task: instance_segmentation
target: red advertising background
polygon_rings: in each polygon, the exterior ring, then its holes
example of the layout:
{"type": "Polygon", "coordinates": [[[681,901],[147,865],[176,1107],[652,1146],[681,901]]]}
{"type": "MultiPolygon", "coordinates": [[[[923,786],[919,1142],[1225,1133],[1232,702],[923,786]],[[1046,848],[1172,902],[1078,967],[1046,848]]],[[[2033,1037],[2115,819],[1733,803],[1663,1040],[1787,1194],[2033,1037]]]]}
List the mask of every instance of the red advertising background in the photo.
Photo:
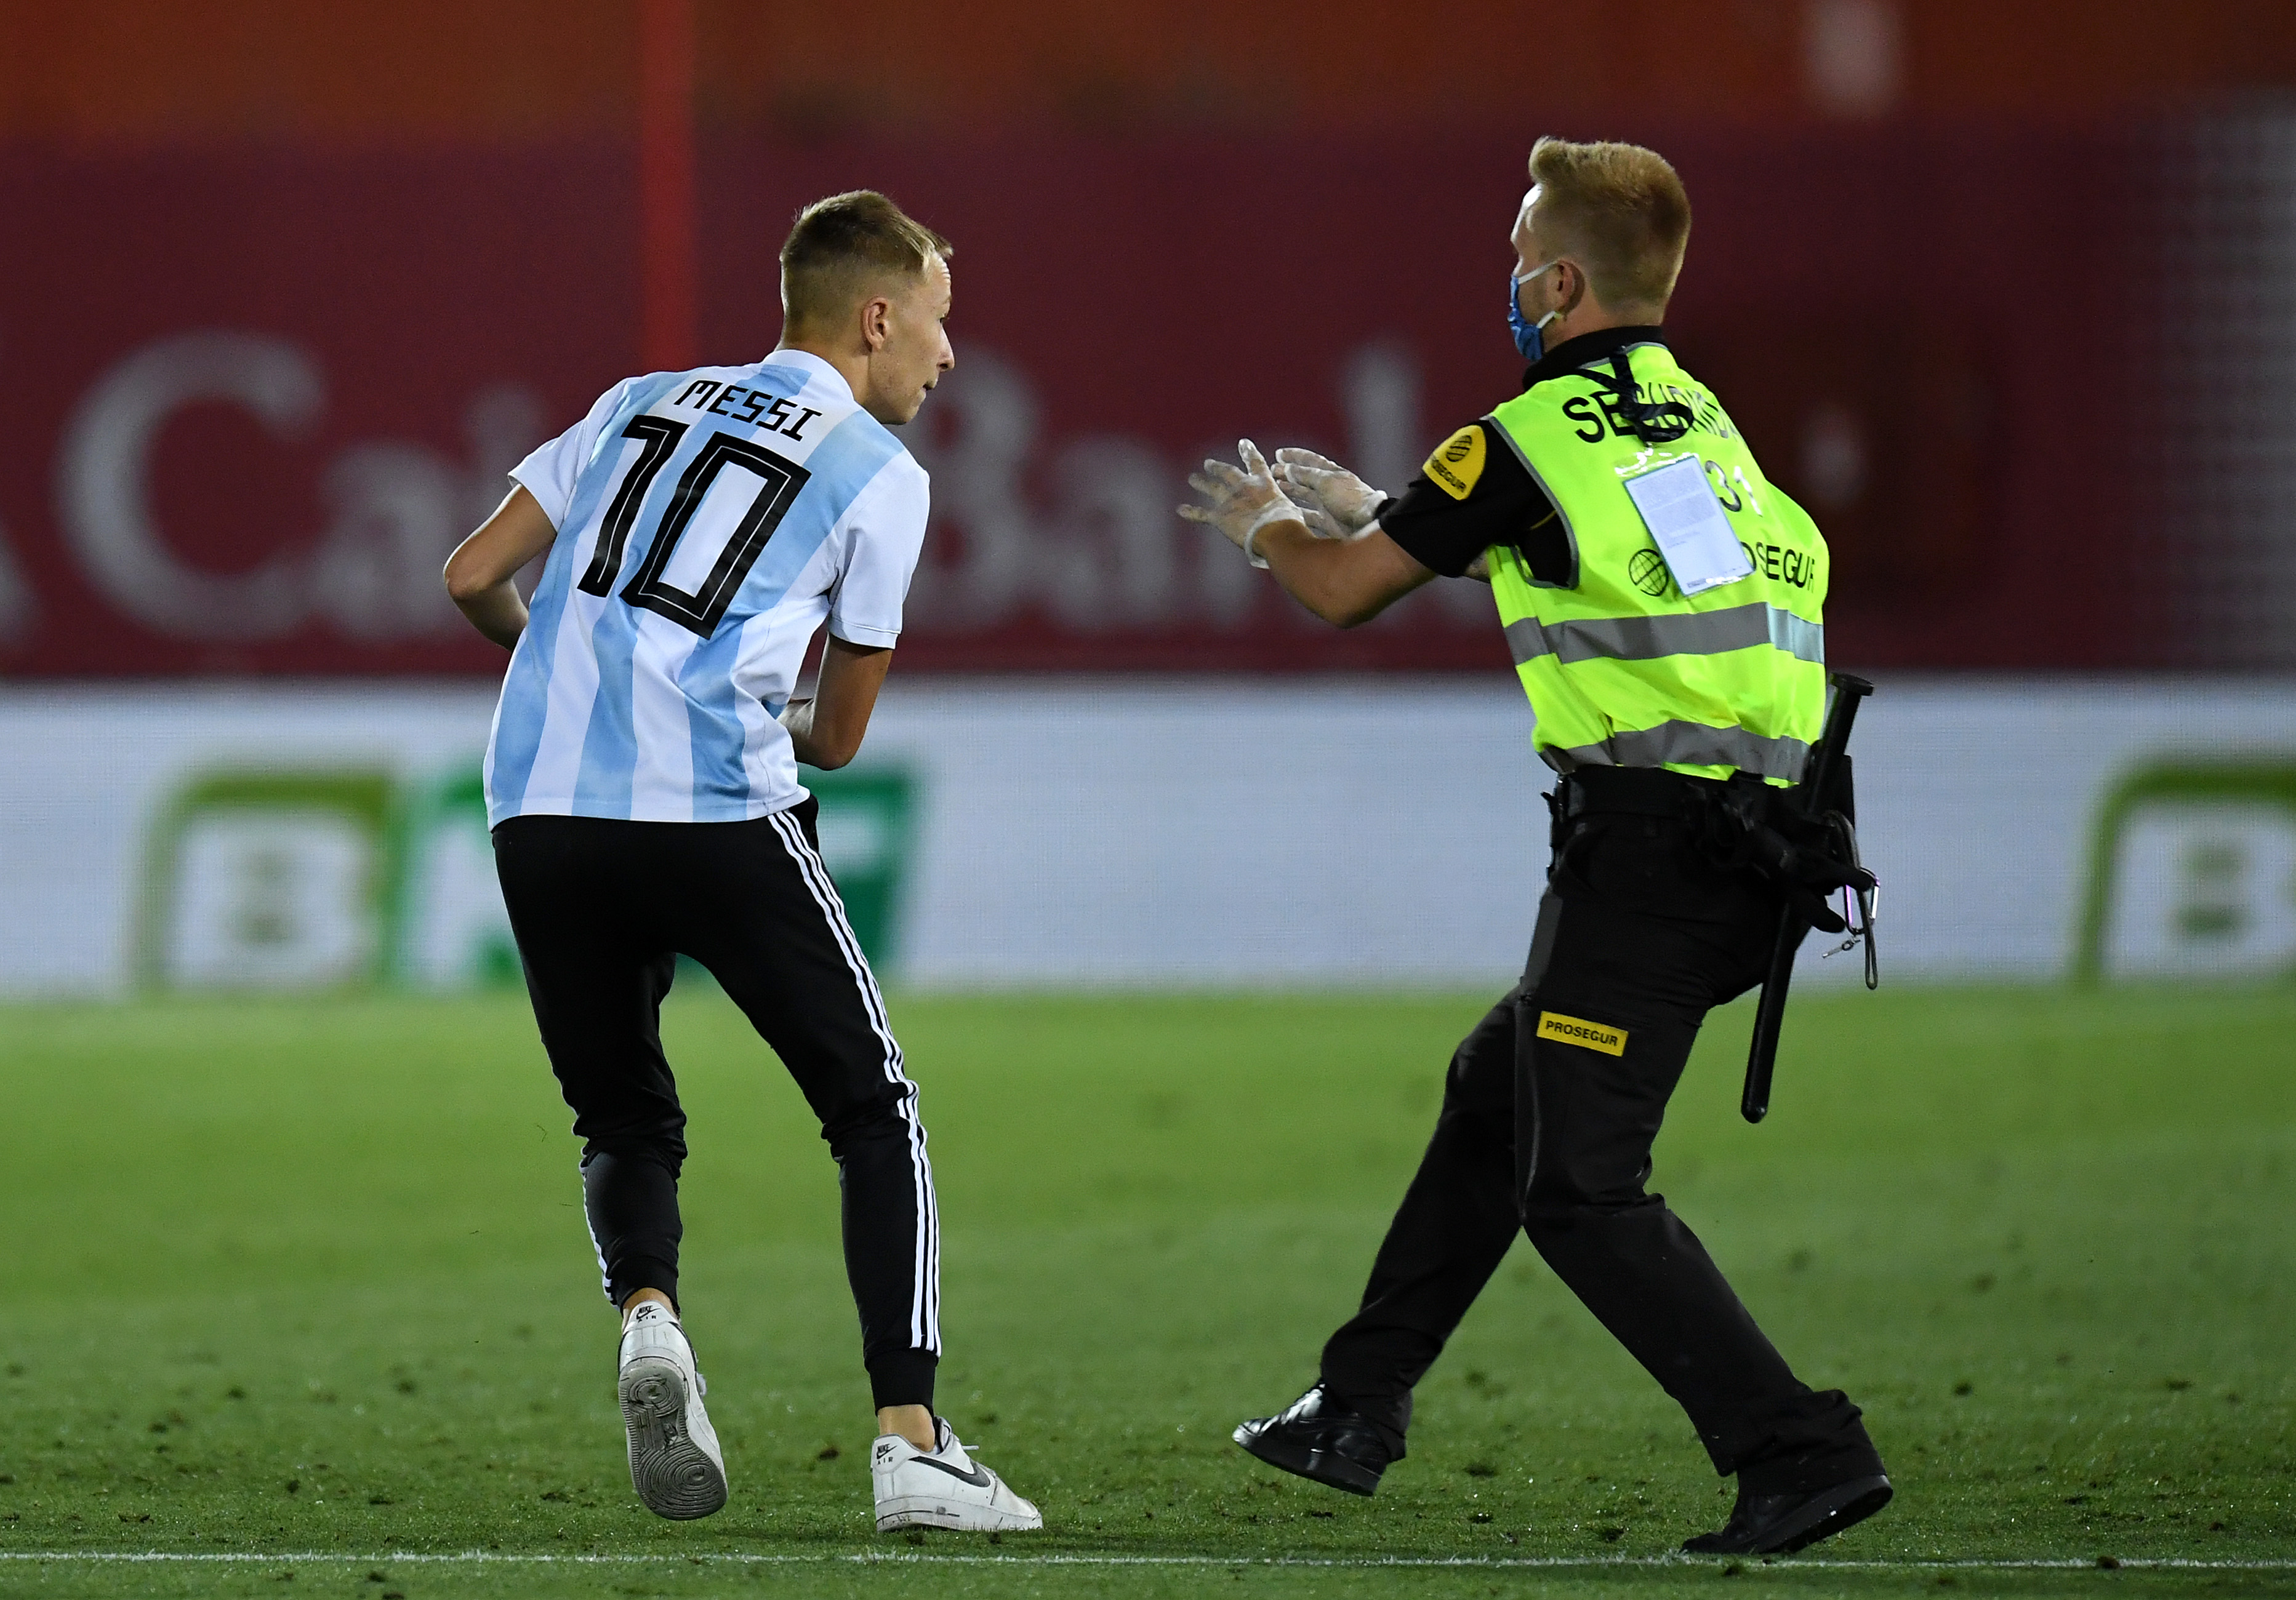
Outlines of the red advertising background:
{"type": "MultiPolygon", "coordinates": [[[[491,673],[501,657],[463,628],[436,586],[439,562],[502,493],[502,469],[633,368],[638,343],[634,158],[626,140],[422,148],[0,152],[0,206],[17,233],[0,264],[0,667],[11,675],[491,673]]],[[[936,518],[903,646],[903,669],[1469,669],[1504,664],[1485,592],[1442,584],[1354,634],[1310,625],[1212,538],[1171,516],[1191,461],[1239,437],[1323,447],[1393,488],[1444,432],[1504,399],[1519,376],[1499,306],[1524,142],[1464,131],[1340,133],[1046,138],[1002,134],[810,143],[758,135],[706,140],[700,166],[701,343],[709,360],[754,359],[777,334],[776,247],[799,203],[852,185],[881,186],[955,240],[956,371],[916,425],[913,445],[935,475],[936,518]]],[[[1805,500],[1834,545],[1830,653],[1843,666],[2136,667],[2172,658],[2173,640],[2112,621],[2137,577],[2148,485],[2128,442],[2143,357],[2123,331],[2136,211],[2121,143],[2097,133],[1669,127],[1614,127],[1666,151],[1689,184],[1698,223],[1670,324],[1685,363],[1716,388],[1776,480],[1805,500]]]]}

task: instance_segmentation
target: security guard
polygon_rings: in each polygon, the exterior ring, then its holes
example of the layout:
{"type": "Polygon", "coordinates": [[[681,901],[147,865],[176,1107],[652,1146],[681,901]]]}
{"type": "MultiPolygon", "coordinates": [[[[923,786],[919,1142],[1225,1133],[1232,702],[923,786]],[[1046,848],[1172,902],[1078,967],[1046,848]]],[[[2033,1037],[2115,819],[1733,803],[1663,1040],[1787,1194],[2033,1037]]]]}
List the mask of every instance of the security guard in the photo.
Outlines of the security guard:
{"type": "Polygon", "coordinates": [[[1272,467],[1244,440],[1241,466],[1208,461],[1183,517],[1218,527],[1319,617],[1352,627],[1439,575],[1487,578],[1536,719],[1535,748],[1557,772],[1550,868],[1524,976],[1456,1051],[1434,1135],[1375,1261],[1358,1312],[1324,1346],[1319,1382],[1288,1409],[1236,1430],[1244,1449],[1282,1469],[1365,1496],[1404,1450],[1414,1388],[1522,1228],[1552,1269],[1686,1411],[1718,1473],[1739,1480],[1727,1524],[1685,1544],[1692,1553],[1776,1554],[1830,1537],[1882,1508],[1892,1490],[1855,1404],[1798,1381],[1688,1228],[1645,1188],[1652,1142],[1705,1013],[1761,983],[1784,892],[1748,866],[1747,823],[1796,779],[1824,721],[1826,546],[1809,518],[1770,483],[1713,395],[1676,363],[1659,328],[1685,254],[1691,209],[1672,167],[1640,146],[1540,140],[1513,233],[1509,318],[1528,367],[1522,393],[1441,444],[1399,499],[1386,497],[1324,458],[1287,449],[1272,467]]]}

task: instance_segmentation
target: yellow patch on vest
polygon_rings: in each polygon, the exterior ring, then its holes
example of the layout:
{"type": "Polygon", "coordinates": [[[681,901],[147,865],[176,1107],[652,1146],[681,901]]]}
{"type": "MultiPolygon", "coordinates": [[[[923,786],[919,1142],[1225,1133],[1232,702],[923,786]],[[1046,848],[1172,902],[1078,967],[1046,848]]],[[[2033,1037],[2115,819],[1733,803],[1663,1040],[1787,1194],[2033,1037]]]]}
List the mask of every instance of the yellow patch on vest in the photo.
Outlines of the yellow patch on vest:
{"type": "Polygon", "coordinates": [[[1429,480],[1456,500],[1464,501],[1476,485],[1484,468],[1486,445],[1482,428],[1472,425],[1456,431],[1425,461],[1423,470],[1429,480]]]}
{"type": "Polygon", "coordinates": [[[1623,1055],[1628,1035],[1626,1031],[1558,1014],[1541,1012],[1537,1033],[1539,1038],[1579,1046],[1617,1057],[1623,1055]]]}

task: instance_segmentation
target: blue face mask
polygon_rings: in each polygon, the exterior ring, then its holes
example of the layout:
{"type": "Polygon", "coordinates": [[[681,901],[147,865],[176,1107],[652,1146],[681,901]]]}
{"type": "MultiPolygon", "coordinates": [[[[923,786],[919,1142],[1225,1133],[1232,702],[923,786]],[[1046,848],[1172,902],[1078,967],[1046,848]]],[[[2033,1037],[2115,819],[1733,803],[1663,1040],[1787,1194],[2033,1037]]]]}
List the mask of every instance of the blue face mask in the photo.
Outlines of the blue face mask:
{"type": "Polygon", "coordinates": [[[1524,317],[1520,300],[1520,289],[1559,263],[1559,258],[1519,277],[1510,274],[1508,320],[1515,346],[1524,360],[1536,364],[1545,355],[1543,330],[1560,314],[1559,310],[1551,310],[1535,324],[1524,317]]]}

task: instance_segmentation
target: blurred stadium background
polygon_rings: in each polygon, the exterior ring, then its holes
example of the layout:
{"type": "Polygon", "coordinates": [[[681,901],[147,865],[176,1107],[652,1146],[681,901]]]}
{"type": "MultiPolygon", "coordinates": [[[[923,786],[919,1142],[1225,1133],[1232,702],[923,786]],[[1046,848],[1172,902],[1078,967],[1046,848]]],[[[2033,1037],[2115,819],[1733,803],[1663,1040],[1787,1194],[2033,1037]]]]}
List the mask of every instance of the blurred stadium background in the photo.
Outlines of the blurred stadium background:
{"type": "Polygon", "coordinates": [[[101,0],[0,8],[0,996],[485,984],[512,976],[472,783],[501,659],[445,602],[439,564],[503,490],[502,469],[627,371],[760,354],[777,335],[775,249],[796,206],[843,186],[880,185],[956,240],[958,369],[914,433],[936,482],[936,521],[888,701],[859,766],[824,786],[832,848],[888,968],[913,985],[1500,981],[1518,966],[1539,860],[1536,771],[1486,592],[1441,584],[1356,634],[1321,628],[1170,513],[1189,461],[1242,435],[1320,445],[1398,487],[1434,438],[1505,394],[1517,369],[1496,312],[1505,224],[1538,132],[1651,142],[1686,175],[1699,224],[1672,322],[1680,347],[1833,541],[1832,657],[1884,686],[1859,739],[1893,978],[2286,972],[2296,965],[2296,18],[2274,0],[2193,0],[2169,29],[2130,0],[2012,7],[1966,0],[1665,0],[1553,33],[1513,4],[882,5],[863,37],[829,11],[627,0],[375,6],[101,0]],[[1289,812],[1360,822],[1389,847],[1341,884],[1311,837],[1249,821],[1289,812]]]}

